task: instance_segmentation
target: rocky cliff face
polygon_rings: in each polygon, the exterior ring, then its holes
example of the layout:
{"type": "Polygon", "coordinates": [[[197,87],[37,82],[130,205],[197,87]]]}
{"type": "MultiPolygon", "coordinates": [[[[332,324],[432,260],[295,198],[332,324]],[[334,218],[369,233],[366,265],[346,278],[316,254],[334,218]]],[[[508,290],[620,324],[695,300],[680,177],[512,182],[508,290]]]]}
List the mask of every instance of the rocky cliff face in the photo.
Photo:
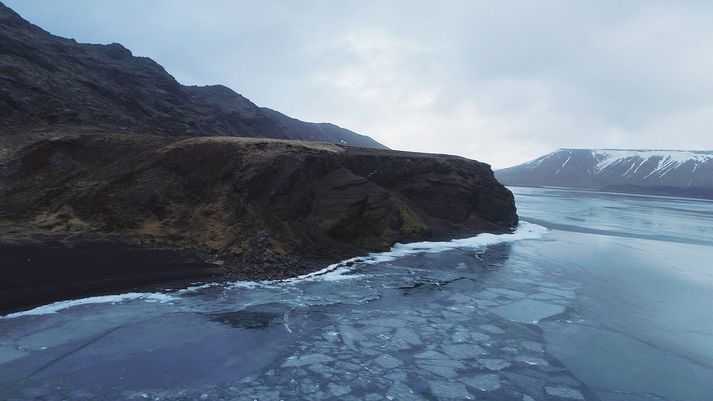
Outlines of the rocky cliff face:
{"type": "Polygon", "coordinates": [[[149,58],[133,56],[131,52],[119,44],[102,45],[77,43],[73,40],[52,35],[28,22],[0,2],[0,135],[48,127],[90,127],[112,133],[126,133],[177,136],[201,136],[220,135],[321,141],[373,148],[386,148],[373,139],[333,125],[309,123],[290,118],[276,111],[259,107],[230,89],[220,85],[200,87],[182,86],[158,64],[149,58]]]}
{"type": "Polygon", "coordinates": [[[12,149],[0,162],[0,221],[5,227],[6,237],[26,233],[41,234],[55,237],[121,235],[154,244],[191,248],[241,262],[237,266],[263,266],[253,274],[246,270],[242,276],[266,278],[285,277],[310,270],[310,262],[327,262],[389,248],[395,242],[466,236],[485,231],[502,232],[512,229],[518,222],[512,194],[495,180],[488,165],[460,157],[344,147],[325,143],[220,137],[186,138],[108,134],[46,135],[33,142],[9,143],[6,137],[3,149],[12,149]]]}
{"type": "Polygon", "coordinates": [[[510,168],[500,170],[495,173],[498,179],[507,185],[536,186],[555,186],[635,193],[642,193],[705,198],[713,198],[713,152],[699,151],[643,150],[580,149],[560,149],[529,162],[510,168]]]}

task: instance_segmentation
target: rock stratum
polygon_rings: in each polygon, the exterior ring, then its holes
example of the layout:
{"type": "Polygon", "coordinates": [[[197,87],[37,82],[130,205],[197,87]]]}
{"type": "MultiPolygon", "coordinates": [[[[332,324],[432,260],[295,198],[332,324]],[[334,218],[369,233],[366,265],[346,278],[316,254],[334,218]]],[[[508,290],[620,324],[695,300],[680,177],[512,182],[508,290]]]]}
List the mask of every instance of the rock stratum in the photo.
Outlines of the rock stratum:
{"type": "Polygon", "coordinates": [[[560,149],[529,162],[513,167],[496,171],[495,176],[506,185],[521,186],[552,186],[620,192],[713,199],[713,151],[639,150],[595,149],[560,149]]]}
{"type": "MultiPolygon", "coordinates": [[[[200,261],[221,261],[220,276],[243,279],[278,279],[302,274],[346,258],[389,249],[394,243],[468,236],[483,232],[509,232],[518,222],[512,193],[496,181],[488,164],[453,156],[348,147],[327,143],[230,137],[178,137],[93,133],[44,133],[1,137],[0,178],[0,235],[4,244],[60,243],[69,246],[90,242],[121,243],[141,248],[191,250],[200,261]]],[[[56,274],[73,276],[70,271],[52,271],[56,274]]],[[[100,272],[105,260],[94,265],[100,272]]]]}
{"type": "Polygon", "coordinates": [[[213,136],[217,135],[322,141],[361,147],[386,148],[371,138],[328,123],[309,123],[292,118],[273,110],[256,106],[251,101],[222,85],[202,86],[184,86],[177,82],[165,69],[150,58],[133,56],[131,51],[116,43],[108,45],[85,44],[51,34],[25,20],[0,2],[0,135],[45,128],[89,127],[111,133],[147,134],[173,136],[213,136]]]}

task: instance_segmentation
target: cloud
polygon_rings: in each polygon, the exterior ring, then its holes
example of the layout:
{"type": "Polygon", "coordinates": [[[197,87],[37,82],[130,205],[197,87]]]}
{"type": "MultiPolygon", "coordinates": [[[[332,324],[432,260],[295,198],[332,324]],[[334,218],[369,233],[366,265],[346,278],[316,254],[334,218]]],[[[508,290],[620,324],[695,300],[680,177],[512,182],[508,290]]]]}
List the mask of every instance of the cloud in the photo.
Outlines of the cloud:
{"type": "Polygon", "coordinates": [[[674,148],[713,149],[713,30],[713,3],[701,1],[665,2],[637,1],[440,1],[320,1],[288,2],[127,0],[120,2],[13,0],[6,3],[50,32],[90,42],[121,42],[138,54],[153,57],[184,84],[224,83],[256,102],[309,121],[329,121],[369,135],[393,148],[464,155],[504,168],[560,147],[674,148]]]}

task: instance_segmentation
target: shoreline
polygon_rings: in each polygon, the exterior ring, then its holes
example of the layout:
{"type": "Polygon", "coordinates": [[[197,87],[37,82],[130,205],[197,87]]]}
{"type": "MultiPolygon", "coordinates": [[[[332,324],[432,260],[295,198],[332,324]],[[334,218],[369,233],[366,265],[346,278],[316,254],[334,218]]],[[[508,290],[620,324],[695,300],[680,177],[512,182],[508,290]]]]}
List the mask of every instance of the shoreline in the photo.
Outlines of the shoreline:
{"type": "Polygon", "coordinates": [[[224,275],[222,266],[193,251],[134,245],[119,241],[99,241],[85,240],[70,243],[54,240],[45,242],[0,243],[0,263],[3,267],[0,289],[0,315],[21,311],[59,301],[92,296],[115,294],[121,291],[141,291],[180,287],[199,280],[216,279],[224,275]]]}
{"type": "Polygon", "coordinates": [[[336,262],[323,261],[300,264],[267,271],[266,267],[248,263],[236,268],[238,262],[226,263],[210,259],[209,255],[188,249],[149,247],[114,241],[87,241],[79,243],[62,244],[58,241],[32,244],[14,244],[0,243],[0,262],[41,266],[45,272],[51,269],[62,274],[36,281],[7,280],[0,285],[0,291],[3,295],[0,305],[0,318],[59,303],[68,303],[97,297],[101,298],[142,297],[146,296],[179,294],[191,289],[233,283],[277,283],[292,284],[303,280],[318,279],[340,280],[357,263],[373,264],[421,253],[430,253],[465,248],[480,249],[491,245],[541,237],[548,229],[536,224],[522,222],[510,233],[476,233],[470,237],[438,241],[425,241],[395,244],[387,251],[343,258],[336,262]],[[84,263],[70,271],[55,269],[80,259],[84,263]],[[113,275],[97,280],[96,274],[105,274],[117,266],[130,266],[129,270],[123,269],[113,271],[113,275]],[[42,257],[27,260],[28,252],[43,253],[42,257]],[[37,293],[49,287],[49,292],[37,293]],[[80,275],[88,272],[94,273],[87,276],[80,275]],[[285,276],[285,270],[292,273],[285,276]]]}

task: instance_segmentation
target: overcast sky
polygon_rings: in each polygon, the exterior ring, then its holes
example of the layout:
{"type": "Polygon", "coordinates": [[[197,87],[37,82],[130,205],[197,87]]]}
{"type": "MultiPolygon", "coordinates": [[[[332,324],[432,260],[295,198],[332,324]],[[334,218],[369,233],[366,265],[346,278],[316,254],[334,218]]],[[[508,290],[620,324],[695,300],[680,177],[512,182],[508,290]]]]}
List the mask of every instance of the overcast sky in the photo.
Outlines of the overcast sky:
{"type": "Polygon", "coordinates": [[[138,55],[152,57],[183,84],[225,84],[255,102],[304,120],[331,122],[373,137],[390,148],[456,154],[490,163],[497,168],[513,165],[561,147],[696,149],[713,149],[713,1],[495,1],[427,1],[301,1],[57,0],[5,0],[6,4],[34,23],[55,34],[91,43],[121,43],[138,55]]]}

